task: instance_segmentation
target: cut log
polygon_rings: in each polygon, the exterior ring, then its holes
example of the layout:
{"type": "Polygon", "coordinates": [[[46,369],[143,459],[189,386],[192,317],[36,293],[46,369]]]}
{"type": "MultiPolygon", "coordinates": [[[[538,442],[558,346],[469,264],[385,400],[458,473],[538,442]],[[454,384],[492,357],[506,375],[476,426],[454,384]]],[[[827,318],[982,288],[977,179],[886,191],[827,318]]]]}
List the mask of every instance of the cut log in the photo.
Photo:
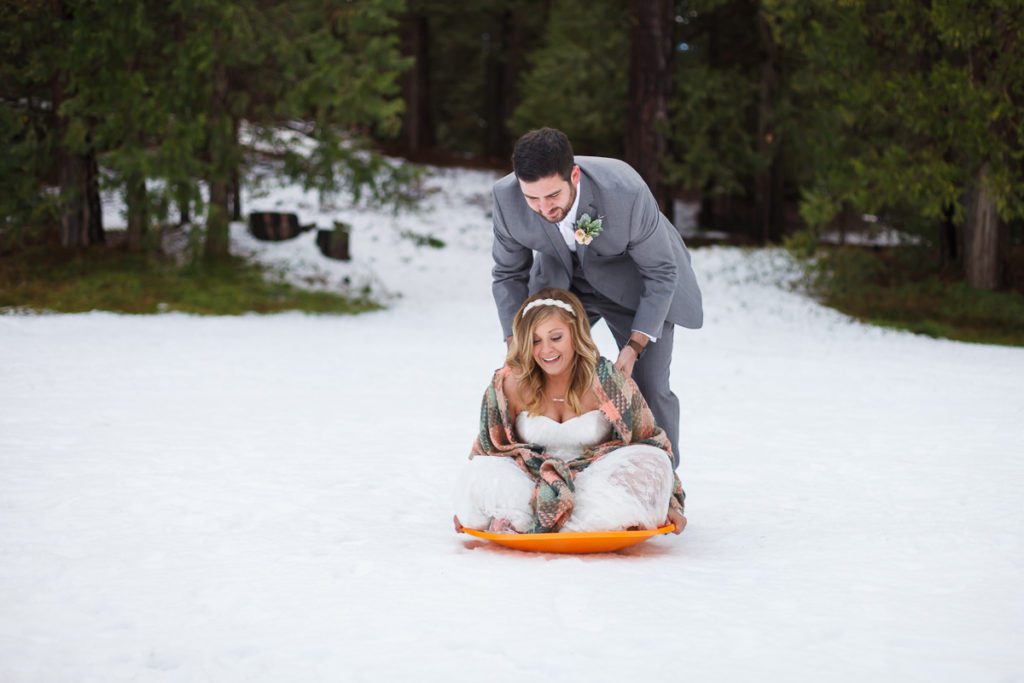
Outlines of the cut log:
{"type": "Polygon", "coordinates": [[[318,230],[316,242],[320,250],[326,257],[337,260],[342,260],[346,261],[350,260],[349,241],[351,227],[347,224],[340,222],[335,222],[333,230],[318,230]]]}
{"type": "Polygon", "coordinates": [[[297,215],[290,213],[262,212],[252,212],[249,217],[249,232],[258,239],[268,241],[280,241],[294,238],[302,232],[297,215]]]}

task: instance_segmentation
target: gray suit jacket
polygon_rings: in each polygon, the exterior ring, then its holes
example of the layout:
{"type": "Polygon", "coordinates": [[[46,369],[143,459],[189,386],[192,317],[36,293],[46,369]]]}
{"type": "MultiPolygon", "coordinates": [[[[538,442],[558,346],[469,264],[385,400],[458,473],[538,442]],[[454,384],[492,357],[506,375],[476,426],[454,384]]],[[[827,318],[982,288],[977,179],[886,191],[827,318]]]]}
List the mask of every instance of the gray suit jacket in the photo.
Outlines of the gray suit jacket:
{"type": "MultiPolygon", "coordinates": [[[[587,246],[577,244],[577,252],[585,279],[597,292],[635,313],[633,328],[658,338],[666,321],[692,329],[703,326],[702,298],[691,264],[691,256],[676,228],[662,215],[646,183],[633,168],[620,160],[582,156],[576,157],[583,179],[577,217],[587,212],[592,218],[603,217],[604,230],[587,246]]],[[[571,253],[557,229],[529,208],[514,174],[508,174],[493,185],[493,291],[504,336],[510,336],[514,315],[528,295],[546,287],[569,288],[573,270],[571,253]]]]}

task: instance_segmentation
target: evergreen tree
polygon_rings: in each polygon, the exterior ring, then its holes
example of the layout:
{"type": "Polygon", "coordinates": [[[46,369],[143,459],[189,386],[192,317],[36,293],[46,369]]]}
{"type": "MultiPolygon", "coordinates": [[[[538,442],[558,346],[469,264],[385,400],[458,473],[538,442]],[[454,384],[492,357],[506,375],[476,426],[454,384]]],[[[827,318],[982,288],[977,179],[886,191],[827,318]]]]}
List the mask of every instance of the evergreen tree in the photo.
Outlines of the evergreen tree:
{"type": "Polygon", "coordinates": [[[662,182],[662,165],[667,151],[666,136],[668,125],[667,106],[672,82],[670,69],[673,50],[673,9],[671,0],[633,0],[630,4],[631,24],[628,101],[624,150],[624,158],[644,179],[664,211],[669,201],[662,182]]]}
{"type": "Polygon", "coordinates": [[[366,189],[383,199],[392,186],[385,182],[389,167],[366,147],[369,134],[395,135],[403,108],[398,96],[398,75],[408,64],[398,54],[394,15],[402,9],[401,0],[365,0],[341,4],[314,0],[286,3],[252,0],[209,2],[205,0],[180,0],[174,4],[179,36],[174,47],[174,71],[187,76],[169,81],[175,86],[187,85],[176,109],[183,121],[203,123],[178,129],[172,138],[199,149],[200,172],[209,190],[205,254],[210,258],[227,254],[227,230],[232,181],[245,157],[246,144],[276,151],[284,160],[286,173],[306,186],[328,192],[347,189],[357,195],[366,189]],[[297,144],[295,136],[280,136],[281,127],[291,123],[304,140],[297,144]],[[247,140],[238,139],[244,122],[247,140]]]}
{"type": "Polygon", "coordinates": [[[702,199],[701,222],[705,227],[745,231],[759,241],[777,240],[784,232],[784,203],[788,200],[794,176],[785,156],[792,137],[790,94],[786,76],[791,58],[771,32],[764,3],[745,0],[681,0],[676,3],[676,43],[673,93],[670,105],[670,153],[666,160],[667,177],[687,194],[699,194],[702,199]]]}
{"type": "Polygon", "coordinates": [[[405,88],[408,110],[404,128],[405,152],[413,154],[432,146],[461,155],[507,160],[514,137],[508,123],[520,99],[519,84],[526,56],[537,42],[547,14],[547,0],[495,0],[485,3],[463,4],[432,0],[410,0],[403,24],[406,54],[415,58],[415,64],[406,77],[405,88]]]}
{"type": "Polygon", "coordinates": [[[79,72],[76,76],[75,97],[65,104],[65,113],[88,123],[90,136],[106,171],[105,185],[121,190],[127,208],[128,242],[131,249],[141,249],[153,216],[154,207],[147,186],[147,179],[163,176],[153,152],[167,129],[170,109],[159,88],[165,75],[165,46],[169,38],[164,4],[154,1],[112,0],[104,3],[82,2],[75,6],[71,19],[75,26],[75,38],[69,46],[79,72]]]}
{"type": "Polygon", "coordinates": [[[521,82],[522,99],[512,118],[512,129],[516,135],[541,126],[555,127],[566,133],[578,153],[622,157],[624,151],[626,116],[628,99],[630,52],[630,6],[615,0],[554,0],[541,46],[526,57],[529,66],[521,82]]]}
{"type": "Polygon", "coordinates": [[[7,224],[20,222],[45,203],[46,187],[59,181],[63,243],[72,246],[97,242],[91,219],[98,225],[97,158],[109,172],[107,181],[124,190],[133,245],[140,246],[152,209],[172,197],[186,206],[197,198],[197,180],[205,181],[209,193],[206,253],[215,257],[226,253],[229,191],[249,150],[270,150],[283,158],[285,171],[308,186],[328,192],[344,189],[387,199],[402,176],[367,148],[368,136],[396,134],[402,109],[396,78],[408,64],[398,53],[393,16],[402,10],[402,0],[362,0],[344,3],[316,0],[283,3],[266,0],[175,0],[169,4],[152,0],[66,0],[56,3],[29,0],[16,6],[4,5],[0,30],[5,52],[0,120],[11,124],[3,133],[12,152],[0,167],[7,224]],[[301,141],[279,135],[286,124],[302,130],[301,141]],[[161,198],[150,198],[146,180],[157,180],[161,198]]]}
{"type": "Polygon", "coordinates": [[[812,225],[823,225],[846,209],[895,216],[903,228],[921,225],[921,234],[935,245],[966,244],[965,270],[968,282],[974,287],[993,288],[999,284],[1000,253],[1006,237],[999,222],[1024,217],[1024,170],[1020,164],[1024,140],[1024,8],[1016,1],[994,0],[985,3],[951,0],[928,5],[906,0],[883,2],[859,0],[837,4],[820,0],[799,6],[777,0],[769,2],[779,40],[797,47],[804,62],[795,87],[804,103],[817,105],[804,107],[804,214],[812,225]],[[944,224],[960,226],[961,238],[952,240],[942,234],[944,224]]]}
{"type": "Polygon", "coordinates": [[[25,226],[60,221],[60,243],[73,248],[104,242],[99,195],[99,177],[91,119],[75,109],[75,101],[90,71],[89,55],[82,42],[90,27],[77,19],[78,3],[68,0],[53,2],[31,0],[21,3],[4,3],[0,8],[0,43],[3,54],[0,76],[0,119],[5,153],[0,164],[0,207],[4,217],[3,230],[10,236],[19,237],[25,226]],[[55,196],[49,188],[59,189],[55,196]]]}

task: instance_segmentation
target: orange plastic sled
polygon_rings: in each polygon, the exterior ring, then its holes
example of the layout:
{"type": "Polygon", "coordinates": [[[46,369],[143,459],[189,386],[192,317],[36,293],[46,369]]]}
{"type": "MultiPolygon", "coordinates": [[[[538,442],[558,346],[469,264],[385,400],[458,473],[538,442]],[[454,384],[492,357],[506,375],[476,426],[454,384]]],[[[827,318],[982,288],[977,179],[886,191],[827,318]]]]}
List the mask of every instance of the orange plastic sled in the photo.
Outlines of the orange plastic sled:
{"type": "Polygon", "coordinates": [[[577,554],[612,552],[643,542],[654,536],[671,532],[676,528],[673,523],[656,529],[627,531],[544,533],[534,534],[500,534],[465,528],[461,529],[466,533],[506,547],[525,551],[554,553],[577,554]]]}

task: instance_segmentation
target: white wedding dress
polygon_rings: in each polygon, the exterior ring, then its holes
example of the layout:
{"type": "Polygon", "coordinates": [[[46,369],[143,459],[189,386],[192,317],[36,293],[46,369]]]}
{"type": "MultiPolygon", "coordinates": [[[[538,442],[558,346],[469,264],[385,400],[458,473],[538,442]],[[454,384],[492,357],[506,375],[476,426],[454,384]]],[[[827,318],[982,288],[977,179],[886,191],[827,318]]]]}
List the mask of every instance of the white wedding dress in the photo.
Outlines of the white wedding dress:
{"type": "MultiPolygon", "coordinates": [[[[621,447],[599,459],[575,477],[574,510],[562,531],[609,531],[638,527],[648,529],[657,528],[665,521],[674,483],[672,463],[661,449],[646,444],[621,447]]],[[[531,528],[533,520],[530,503],[535,483],[510,459],[498,456],[479,456],[470,460],[459,474],[454,495],[455,510],[461,524],[469,528],[487,530],[494,520],[507,520],[516,531],[525,532],[531,528]]],[[[567,461],[579,457],[585,449],[608,440],[612,426],[598,409],[560,423],[546,416],[531,416],[524,411],[517,416],[515,427],[521,441],[542,445],[552,455],[567,461]]]]}

